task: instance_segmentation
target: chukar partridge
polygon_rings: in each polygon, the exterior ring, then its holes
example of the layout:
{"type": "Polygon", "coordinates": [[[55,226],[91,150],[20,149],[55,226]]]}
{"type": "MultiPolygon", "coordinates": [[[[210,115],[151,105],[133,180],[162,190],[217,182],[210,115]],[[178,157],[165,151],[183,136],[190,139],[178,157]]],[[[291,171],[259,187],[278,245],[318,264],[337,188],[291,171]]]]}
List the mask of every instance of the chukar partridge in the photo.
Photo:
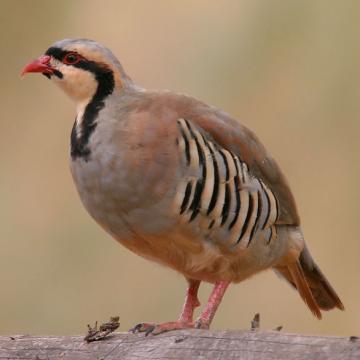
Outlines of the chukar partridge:
{"type": "Polygon", "coordinates": [[[137,325],[133,330],[156,334],[165,331],[184,328],[208,328],[226,290],[230,283],[238,283],[263,270],[271,268],[294,287],[315,316],[321,319],[321,310],[345,309],[336,293],[312,258],[305,244],[294,199],[287,182],[278,165],[253,133],[226,113],[188,96],[166,91],[148,91],[134,84],[110,50],[95,41],[84,39],[66,39],[55,43],[40,57],[26,66],[22,73],[39,72],[55,82],[75,101],[77,114],[71,134],[70,166],[74,181],[84,206],[95,221],[125,247],[141,256],[169,267],[183,274],[189,283],[184,305],[178,321],[156,325],[144,323],[137,325]],[[197,294],[201,280],[215,285],[203,311],[197,320],[193,322],[193,310],[200,305],[197,294]]]}

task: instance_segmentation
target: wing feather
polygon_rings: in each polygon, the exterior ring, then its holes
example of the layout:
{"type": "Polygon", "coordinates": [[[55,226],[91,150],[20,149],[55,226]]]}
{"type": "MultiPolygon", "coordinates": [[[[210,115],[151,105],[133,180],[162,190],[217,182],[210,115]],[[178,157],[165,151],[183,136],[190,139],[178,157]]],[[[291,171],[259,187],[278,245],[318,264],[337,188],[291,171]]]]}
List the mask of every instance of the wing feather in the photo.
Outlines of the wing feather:
{"type": "Polygon", "coordinates": [[[278,210],[276,224],[300,225],[300,221],[294,198],[287,181],[281,170],[276,162],[254,133],[239,122],[231,118],[226,114],[215,109],[210,108],[204,116],[204,110],[197,114],[193,114],[191,119],[195,124],[206,132],[208,136],[223,148],[239,157],[240,160],[246,164],[251,175],[262,181],[273,193],[277,202],[278,210]]]}

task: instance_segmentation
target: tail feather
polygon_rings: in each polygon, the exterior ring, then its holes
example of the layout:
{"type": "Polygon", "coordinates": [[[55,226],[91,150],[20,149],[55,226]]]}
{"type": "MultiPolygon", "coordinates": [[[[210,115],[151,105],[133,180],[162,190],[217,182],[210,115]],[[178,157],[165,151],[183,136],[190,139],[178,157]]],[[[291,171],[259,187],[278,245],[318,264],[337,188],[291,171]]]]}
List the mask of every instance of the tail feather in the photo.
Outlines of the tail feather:
{"type": "Polygon", "coordinates": [[[299,262],[290,264],[286,267],[289,272],[301,297],[306,304],[314,315],[319,319],[323,318],[322,317],[320,309],[310,289],[301,266],[299,262]]]}
{"type": "Polygon", "coordinates": [[[312,258],[307,248],[305,247],[300,256],[299,261],[290,264],[285,267],[283,266],[275,268],[276,272],[280,273],[293,287],[297,289],[300,295],[311,311],[317,318],[321,319],[321,314],[320,310],[329,310],[336,308],[344,311],[344,306],[335,291],[312,258]]]}
{"type": "Polygon", "coordinates": [[[300,263],[307,281],[315,299],[317,303],[322,310],[330,310],[334,308],[337,308],[341,310],[345,309],[339,297],[325,276],[317,265],[313,260],[310,253],[306,247],[305,247],[301,254],[300,259],[300,263]]]}

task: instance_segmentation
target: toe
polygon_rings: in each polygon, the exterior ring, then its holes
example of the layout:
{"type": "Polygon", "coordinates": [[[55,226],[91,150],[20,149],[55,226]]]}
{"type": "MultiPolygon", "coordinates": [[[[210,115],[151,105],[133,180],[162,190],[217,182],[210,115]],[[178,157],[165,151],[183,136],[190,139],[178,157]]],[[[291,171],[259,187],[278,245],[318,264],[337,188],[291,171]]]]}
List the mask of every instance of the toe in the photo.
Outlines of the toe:
{"type": "Polygon", "coordinates": [[[148,323],[139,323],[129,330],[129,332],[136,333],[145,332],[147,336],[147,334],[154,330],[155,326],[154,324],[148,323]]]}
{"type": "Polygon", "coordinates": [[[176,321],[172,322],[168,322],[157,325],[155,327],[149,334],[156,335],[166,332],[170,331],[179,330],[183,329],[194,328],[194,323],[190,322],[183,322],[176,321]]]}

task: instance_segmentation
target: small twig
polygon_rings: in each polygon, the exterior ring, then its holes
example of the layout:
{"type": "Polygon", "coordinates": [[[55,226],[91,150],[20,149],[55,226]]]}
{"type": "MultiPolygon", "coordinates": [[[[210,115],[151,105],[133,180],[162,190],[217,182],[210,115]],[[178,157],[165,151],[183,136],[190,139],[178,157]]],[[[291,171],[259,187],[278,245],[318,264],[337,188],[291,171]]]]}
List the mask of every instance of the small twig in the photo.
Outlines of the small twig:
{"type": "Polygon", "coordinates": [[[251,331],[259,330],[260,328],[260,314],[258,313],[256,313],[252,321],[251,322],[251,331]]]}
{"type": "Polygon", "coordinates": [[[103,339],[116,330],[120,325],[119,320],[119,316],[114,316],[116,317],[111,317],[109,322],[101,324],[99,328],[98,329],[98,324],[96,320],[95,325],[96,326],[92,327],[89,325],[87,325],[88,329],[88,332],[84,338],[85,341],[88,342],[98,341],[103,339]]]}

